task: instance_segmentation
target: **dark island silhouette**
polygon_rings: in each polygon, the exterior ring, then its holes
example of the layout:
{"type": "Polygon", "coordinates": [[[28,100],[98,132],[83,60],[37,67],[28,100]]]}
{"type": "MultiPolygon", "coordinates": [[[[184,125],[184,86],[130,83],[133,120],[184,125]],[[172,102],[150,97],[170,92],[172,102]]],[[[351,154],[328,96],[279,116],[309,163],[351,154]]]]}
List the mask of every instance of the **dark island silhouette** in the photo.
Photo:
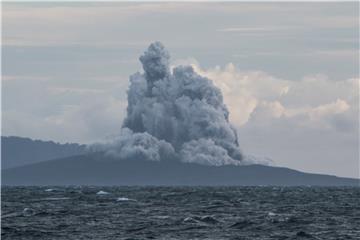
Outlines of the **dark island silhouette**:
{"type": "MultiPolygon", "coordinates": [[[[15,158],[15,152],[9,149],[16,149],[20,152],[28,154],[28,162],[23,162],[22,166],[2,170],[2,185],[117,185],[163,185],[172,186],[185,185],[192,186],[196,185],[213,186],[252,186],[265,185],[288,186],[302,186],[306,185],[319,186],[359,186],[359,179],[343,178],[327,175],[306,173],[286,168],[257,165],[236,166],[232,165],[216,166],[209,166],[192,163],[184,163],[170,160],[166,161],[151,161],[139,159],[121,160],[108,157],[101,153],[95,153],[79,155],[33,163],[34,159],[30,146],[38,145],[36,151],[40,159],[44,159],[52,149],[57,149],[65,145],[38,141],[26,140],[27,144],[19,137],[17,142],[13,137],[9,143],[7,138],[2,138],[2,164],[10,162],[15,158]],[[44,156],[38,153],[39,147],[43,147],[44,156]],[[58,146],[48,148],[54,144],[58,146]]],[[[74,144],[69,146],[78,146],[78,151],[83,151],[83,145],[74,144]]]]}
{"type": "Polygon", "coordinates": [[[34,140],[29,138],[12,136],[1,136],[1,160],[2,158],[1,165],[2,169],[12,168],[53,159],[68,157],[70,156],[84,154],[86,146],[74,143],[70,143],[62,144],[51,141],[34,140]]]}

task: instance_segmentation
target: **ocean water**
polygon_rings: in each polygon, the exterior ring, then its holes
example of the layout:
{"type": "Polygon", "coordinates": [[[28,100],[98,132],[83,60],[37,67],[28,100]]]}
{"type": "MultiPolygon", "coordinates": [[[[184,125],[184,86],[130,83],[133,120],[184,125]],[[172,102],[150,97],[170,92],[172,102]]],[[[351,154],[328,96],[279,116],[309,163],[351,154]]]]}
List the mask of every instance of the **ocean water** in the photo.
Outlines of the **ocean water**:
{"type": "Polygon", "coordinates": [[[291,187],[89,187],[53,187],[2,187],[1,218],[1,239],[164,239],[318,239],[360,239],[360,188],[291,187]]]}

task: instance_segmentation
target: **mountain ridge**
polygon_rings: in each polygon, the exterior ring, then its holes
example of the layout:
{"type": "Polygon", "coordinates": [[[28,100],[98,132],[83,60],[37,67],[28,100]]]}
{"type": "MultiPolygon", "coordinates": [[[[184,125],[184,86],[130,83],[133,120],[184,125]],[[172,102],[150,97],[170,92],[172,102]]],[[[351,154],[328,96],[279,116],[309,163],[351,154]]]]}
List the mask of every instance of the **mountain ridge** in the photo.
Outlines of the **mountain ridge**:
{"type": "Polygon", "coordinates": [[[61,143],[50,141],[37,140],[25,137],[13,136],[1,136],[1,165],[2,169],[17,167],[34,163],[76,155],[85,153],[86,146],[81,144],[73,143],[61,143]]]}
{"type": "Polygon", "coordinates": [[[98,153],[94,154],[79,155],[37,163],[25,166],[2,170],[2,185],[130,185],[191,186],[257,186],[262,185],[285,186],[359,186],[360,179],[344,178],[330,175],[306,173],[288,168],[257,165],[253,165],[235,166],[231,165],[219,166],[209,166],[192,163],[185,163],[174,161],[163,161],[159,162],[155,161],[137,160],[117,160],[98,153]]]}

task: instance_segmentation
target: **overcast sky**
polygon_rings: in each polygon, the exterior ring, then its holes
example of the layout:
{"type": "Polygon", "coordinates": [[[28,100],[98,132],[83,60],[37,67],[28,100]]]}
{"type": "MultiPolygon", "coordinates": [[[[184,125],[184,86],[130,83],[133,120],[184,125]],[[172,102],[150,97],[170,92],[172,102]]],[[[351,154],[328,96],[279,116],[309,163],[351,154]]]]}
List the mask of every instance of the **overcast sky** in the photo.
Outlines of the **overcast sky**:
{"type": "Polygon", "coordinates": [[[241,148],[247,154],[272,158],[278,166],[284,166],[310,172],[324,173],[353,177],[359,177],[359,138],[358,134],[359,106],[359,3],[201,3],[138,3],[134,4],[124,3],[19,3],[15,4],[3,3],[2,68],[2,135],[14,135],[63,142],[89,143],[116,135],[120,130],[127,106],[126,95],[129,75],[142,69],[138,57],[152,41],[160,40],[171,53],[172,65],[191,64],[202,75],[209,77],[223,92],[225,101],[229,108],[231,121],[238,129],[241,148]]]}

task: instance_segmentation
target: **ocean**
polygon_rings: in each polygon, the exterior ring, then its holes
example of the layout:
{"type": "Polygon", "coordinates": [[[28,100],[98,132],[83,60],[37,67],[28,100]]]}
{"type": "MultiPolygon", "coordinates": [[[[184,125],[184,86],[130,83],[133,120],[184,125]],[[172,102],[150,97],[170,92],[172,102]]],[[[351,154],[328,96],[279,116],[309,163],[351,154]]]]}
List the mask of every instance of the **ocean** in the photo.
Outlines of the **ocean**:
{"type": "Polygon", "coordinates": [[[60,187],[56,186],[38,187],[9,187],[3,186],[1,204],[1,239],[64,239],[177,239],[181,240],[198,239],[296,239],[360,239],[360,187],[272,187],[268,186],[250,187],[106,187],[78,186],[60,187]]]}

